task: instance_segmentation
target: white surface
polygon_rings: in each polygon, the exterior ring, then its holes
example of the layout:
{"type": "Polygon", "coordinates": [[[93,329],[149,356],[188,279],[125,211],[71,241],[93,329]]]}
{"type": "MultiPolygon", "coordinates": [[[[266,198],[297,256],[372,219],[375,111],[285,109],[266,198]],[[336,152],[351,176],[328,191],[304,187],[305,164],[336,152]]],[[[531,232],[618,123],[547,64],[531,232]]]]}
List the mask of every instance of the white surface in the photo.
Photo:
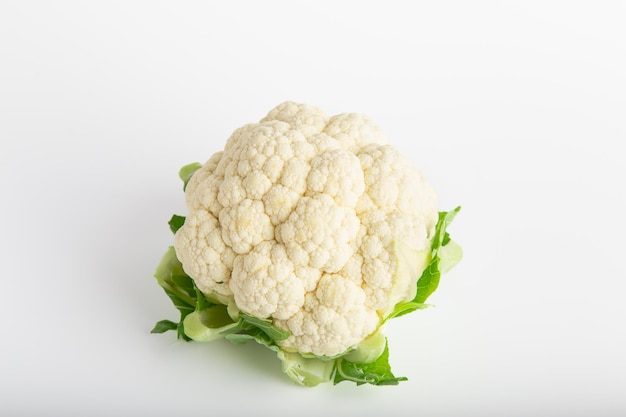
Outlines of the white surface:
{"type": "Polygon", "coordinates": [[[365,2],[64,2],[0,2],[0,160],[1,278],[0,414],[32,416],[115,415],[281,415],[566,416],[616,416],[626,414],[625,303],[623,147],[626,139],[626,6],[619,2],[520,2],[504,5],[499,2],[365,2]],[[331,114],[349,111],[369,114],[426,174],[440,191],[442,209],[464,206],[449,232],[465,249],[465,260],[446,277],[431,300],[438,307],[393,321],[388,330],[394,371],[411,379],[397,387],[355,387],[346,383],[304,390],[285,380],[272,353],[254,345],[237,348],[222,342],[208,345],[176,343],[173,334],[149,335],[155,321],[177,315],[151,275],[171,236],[166,223],[172,213],[186,213],[177,170],[186,163],[208,158],[240,124],[261,119],[270,108],[287,99],[323,106],[331,114]]]}

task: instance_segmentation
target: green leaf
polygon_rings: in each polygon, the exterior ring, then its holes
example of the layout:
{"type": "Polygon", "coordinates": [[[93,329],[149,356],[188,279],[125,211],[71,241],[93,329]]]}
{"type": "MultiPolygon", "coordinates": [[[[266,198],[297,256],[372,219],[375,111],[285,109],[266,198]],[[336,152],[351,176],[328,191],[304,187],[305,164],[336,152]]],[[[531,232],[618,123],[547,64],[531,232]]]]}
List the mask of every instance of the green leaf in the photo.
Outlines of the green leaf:
{"type": "Polygon", "coordinates": [[[195,293],[189,289],[192,288],[191,279],[184,271],[182,265],[177,257],[173,246],[169,246],[162,258],[155,272],[154,276],[161,287],[170,292],[190,305],[195,305],[195,293]]]}
{"type": "MultiPolygon", "coordinates": [[[[440,212],[437,224],[435,230],[435,234],[432,240],[431,247],[432,256],[430,264],[426,267],[417,283],[417,290],[416,295],[412,302],[419,304],[424,303],[426,300],[438,287],[441,275],[441,271],[439,266],[440,262],[440,252],[443,245],[450,243],[450,237],[446,230],[449,225],[460,210],[460,206],[453,210],[446,212],[440,212]]],[[[408,313],[408,311],[402,314],[408,313]]]]}
{"type": "Polygon", "coordinates": [[[227,333],[224,337],[232,343],[237,344],[244,344],[250,341],[254,341],[274,351],[278,352],[279,348],[276,344],[274,340],[270,338],[267,334],[258,328],[253,328],[248,330],[244,333],[227,333]]]}
{"type": "Polygon", "coordinates": [[[189,313],[195,311],[195,306],[191,304],[187,301],[175,293],[168,289],[164,289],[164,290],[176,308],[182,313],[189,313]]]}
{"type": "Polygon", "coordinates": [[[290,336],[290,332],[279,328],[275,326],[269,321],[265,320],[242,313],[239,318],[243,321],[243,323],[259,329],[265,333],[270,338],[275,341],[281,341],[286,339],[290,336]]]}
{"type": "Polygon", "coordinates": [[[174,214],[169,221],[168,224],[172,233],[176,233],[184,224],[187,217],[174,214]]]}
{"type": "Polygon", "coordinates": [[[365,384],[380,385],[396,385],[402,381],[406,381],[407,377],[397,377],[392,373],[389,361],[389,352],[387,343],[383,352],[376,361],[369,363],[355,363],[341,358],[337,360],[337,368],[335,373],[333,383],[337,384],[344,381],[351,381],[359,385],[365,384]]]}
{"type": "Polygon", "coordinates": [[[183,181],[184,185],[183,190],[185,190],[188,183],[191,178],[195,172],[196,171],[202,167],[202,164],[198,163],[199,162],[195,162],[184,166],[179,170],[179,176],[182,181],[183,181]]]}
{"type": "Polygon", "coordinates": [[[192,280],[193,288],[192,290],[194,291],[196,299],[196,303],[195,310],[198,311],[204,310],[208,308],[212,307],[217,304],[211,302],[207,300],[203,293],[200,291],[192,280]]]}
{"type": "Polygon", "coordinates": [[[438,222],[436,226],[436,230],[431,245],[432,250],[437,250],[441,247],[445,245],[450,241],[450,237],[447,231],[447,227],[449,226],[460,210],[462,208],[459,206],[454,209],[448,212],[439,212],[438,222]]]}
{"type": "Polygon", "coordinates": [[[162,257],[155,271],[154,276],[162,287],[166,285],[166,281],[174,275],[186,275],[183,269],[181,264],[176,255],[175,250],[173,246],[169,246],[167,250],[162,257]]]}
{"type": "MultiPolygon", "coordinates": [[[[245,344],[249,342],[250,341],[258,341],[253,335],[245,333],[229,333],[224,336],[227,340],[234,344],[245,344]]],[[[266,343],[261,343],[264,344],[266,343]]]]}
{"type": "Polygon", "coordinates": [[[405,302],[397,304],[394,309],[386,319],[387,320],[395,317],[399,317],[417,310],[420,309],[425,309],[431,307],[431,304],[419,303],[411,301],[409,302],[405,302]]]}
{"type": "Polygon", "coordinates": [[[189,297],[189,300],[193,302],[196,296],[195,286],[193,281],[188,275],[184,274],[185,275],[173,275],[169,278],[178,293],[184,294],[189,297]]]}
{"type": "Polygon", "coordinates": [[[460,262],[463,256],[463,251],[461,247],[453,240],[449,240],[448,243],[443,246],[439,249],[439,255],[440,259],[439,268],[442,274],[444,274],[450,270],[460,262]]]}
{"type": "Polygon", "coordinates": [[[185,333],[184,320],[188,315],[188,313],[181,313],[179,321],[177,325],[177,338],[186,341],[191,341],[192,339],[185,333]]]}
{"type": "Polygon", "coordinates": [[[413,301],[415,303],[424,303],[429,296],[436,290],[439,284],[441,274],[439,268],[439,258],[437,255],[424,271],[417,284],[417,289],[416,296],[413,301]]]}
{"type": "Polygon", "coordinates": [[[170,330],[176,330],[178,326],[178,323],[173,322],[169,320],[162,320],[158,322],[157,322],[151,332],[157,334],[164,333],[170,330]]]}
{"type": "Polygon", "coordinates": [[[192,280],[184,271],[180,262],[176,256],[174,248],[170,246],[162,258],[155,272],[154,277],[180,313],[179,323],[177,325],[177,334],[179,339],[190,340],[188,336],[185,335],[183,322],[186,316],[194,311],[197,302],[192,280]]]}
{"type": "Polygon", "coordinates": [[[219,304],[203,310],[192,312],[185,316],[183,323],[185,335],[194,340],[200,342],[209,342],[223,338],[227,334],[231,331],[236,331],[238,324],[231,319],[227,312],[227,306],[219,304]]]}

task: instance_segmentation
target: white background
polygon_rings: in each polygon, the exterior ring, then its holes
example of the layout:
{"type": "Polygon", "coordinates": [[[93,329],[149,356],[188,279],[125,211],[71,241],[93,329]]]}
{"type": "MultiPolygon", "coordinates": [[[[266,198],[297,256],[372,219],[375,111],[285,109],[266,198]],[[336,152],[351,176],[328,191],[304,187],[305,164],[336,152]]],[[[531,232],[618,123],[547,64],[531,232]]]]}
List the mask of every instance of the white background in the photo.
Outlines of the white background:
{"type": "Polygon", "coordinates": [[[328,2],[164,2],[160,1],[66,2],[4,1],[0,3],[0,319],[0,414],[15,416],[164,416],[253,415],[614,416],[626,414],[625,262],[624,144],[626,133],[626,7],[623,2],[328,2]],[[295,386],[284,377],[273,354],[255,345],[178,343],[173,334],[150,335],[155,321],[178,316],[151,274],[172,238],[166,223],[172,213],[186,214],[178,170],[185,163],[204,160],[221,148],[233,129],[263,117],[274,106],[287,99],[322,106],[329,113],[358,112],[370,115],[438,188],[442,210],[464,206],[449,231],[465,250],[465,260],[445,278],[430,300],[437,307],[392,321],[388,330],[393,370],[410,378],[398,387],[358,387],[345,383],[309,389],[295,386]]]}

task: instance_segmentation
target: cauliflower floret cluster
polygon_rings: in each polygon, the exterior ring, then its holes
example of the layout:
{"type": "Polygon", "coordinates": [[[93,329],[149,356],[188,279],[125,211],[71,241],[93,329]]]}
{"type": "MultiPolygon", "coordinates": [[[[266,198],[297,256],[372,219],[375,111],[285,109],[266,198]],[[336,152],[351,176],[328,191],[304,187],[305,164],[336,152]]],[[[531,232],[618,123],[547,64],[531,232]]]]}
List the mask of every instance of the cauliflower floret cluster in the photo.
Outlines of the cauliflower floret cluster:
{"type": "Polygon", "coordinates": [[[184,226],[175,234],[175,249],[184,269],[201,291],[252,316],[269,320],[292,335],[279,343],[282,349],[321,356],[335,356],[360,343],[376,330],[392,302],[410,298],[416,289],[402,288],[406,295],[390,294],[399,287],[392,241],[399,240],[415,250],[427,250],[438,218],[436,193],[424,176],[389,144],[380,128],[367,117],[357,114],[341,114],[329,117],[319,108],[286,101],[272,110],[259,122],[246,125],[236,130],[228,140],[223,151],[215,153],[189,180],[185,194],[189,212],[184,226]]]}

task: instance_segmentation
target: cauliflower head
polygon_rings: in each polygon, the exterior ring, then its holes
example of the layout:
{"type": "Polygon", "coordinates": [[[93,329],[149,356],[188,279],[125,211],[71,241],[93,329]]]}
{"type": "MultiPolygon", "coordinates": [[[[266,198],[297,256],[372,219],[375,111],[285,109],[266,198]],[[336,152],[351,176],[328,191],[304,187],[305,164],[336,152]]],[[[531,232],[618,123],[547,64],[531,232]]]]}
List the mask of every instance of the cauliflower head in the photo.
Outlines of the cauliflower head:
{"type": "Polygon", "coordinates": [[[237,312],[270,322],[290,336],[277,342],[283,352],[328,357],[339,355],[354,348],[374,335],[398,303],[407,303],[415,298],[417,281],[430,259],[431,244],[439,218],[437,194],[421,172],[389,144],[382,130],[366,116],[350,113],[327,116],[320,108],[286,101],[276,107],[257,123],[250,123],[234,131],[222,150],[213,155],[194,173],[186,184],[185,197],[189,212],[183,225],[175,233],[174,248],[184,270],[203,294],[237,312]]]}

